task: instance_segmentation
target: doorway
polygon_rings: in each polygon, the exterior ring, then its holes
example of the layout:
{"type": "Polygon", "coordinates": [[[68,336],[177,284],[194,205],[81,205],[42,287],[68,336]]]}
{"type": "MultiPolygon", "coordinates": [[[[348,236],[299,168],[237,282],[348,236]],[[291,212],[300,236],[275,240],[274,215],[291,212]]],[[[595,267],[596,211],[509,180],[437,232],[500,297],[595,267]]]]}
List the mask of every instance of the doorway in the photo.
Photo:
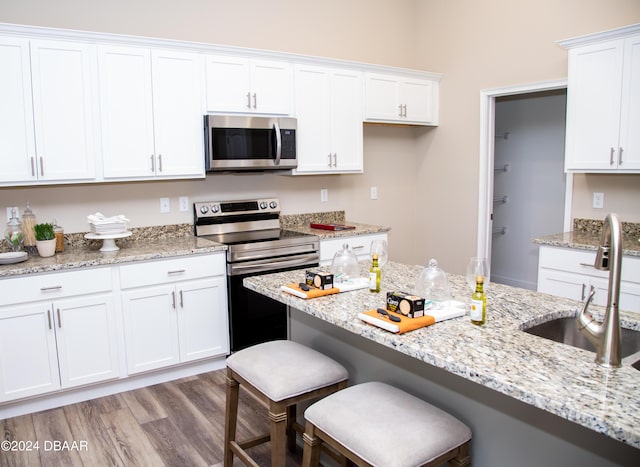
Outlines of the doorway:
{"type": "Polygon", "coordinates": [[[564,174],[564,116],[566,105],[566,79],[513,87],[481,91],[481,131],[478,212],[478,232],[477,255],[490,258],[491,280],[525,288],[536,289],[538,248],[530,242],[533,237],[570,230],[570,213],[572,189],[572,176],[564,174]],[[543,161],[550,152],[554,153],[552,165],[543,161]],[[550,148],[547,140],[553,132],[554,149],[550,148]],[[555,121],[555,130],[545,129],[551,121],[555,121]],[[546,217],[552,206],[554,214],[546,217]],[[553,103],[546,111],[547,100],[553,103]],[[549,189],[550,184],[555,187],[553,191],[549,189]]]}
{"type": "Polygon", "coordinates": [[[491,281],[532,290],[537,288],[538,247],[530,241],[533,237],[557,233],[563,231],[565,186],[564,161],[566,98],[566,89],[553,90],[497,97],[495,103],[495,130],[493,184],[493,223],[491,247],[491,281]]]}

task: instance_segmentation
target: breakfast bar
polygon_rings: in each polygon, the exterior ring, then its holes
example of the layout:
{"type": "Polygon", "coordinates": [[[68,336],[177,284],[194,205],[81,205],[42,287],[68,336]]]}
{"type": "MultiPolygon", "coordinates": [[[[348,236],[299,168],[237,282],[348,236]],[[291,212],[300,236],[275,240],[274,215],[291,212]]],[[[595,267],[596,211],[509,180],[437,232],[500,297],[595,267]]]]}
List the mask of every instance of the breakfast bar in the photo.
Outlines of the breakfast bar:
{"type": "MultiPolygon", "coordinates": [[[[342,363],[350,372],[350,383],[378,380],[397,386],[447,411],[467,424],[473,430],[472,461],[475,466],[517,465],[522,466],[557,465],[639,465],[640,458],[640,372],[626,363],[619,369],[607,369],[594,364],[594,353],[525,333],[523,329],[557,318],[575,316],[580,306],[580,302],[493,283],[488,286],[487,324],[482,327],[475,326],[464,316],[398,335],[365,323],[358,318],[358,313],[384,306],[386,291],[411,291],[423,267],[389,262],[382,271],[382,291],[377,294],[364,289],[306,300],[281,291],[280,286],[301,281],[305,271],[298,270],[246,278],[245,287],[288,305],[290,339],[309,345],[342,363]]],[[[468,303],[471,293],[464,277],[448,274],[453,299],[468,303]]],[[[622,311],[621,326],[639,331],[640,318],[636,313],[622,311]]],[[[593,306],[595,319],[602,319],[604,308],[593,306]]],[[[368,263],[360,264],[362,275],[366,274],[368,263]]],[[[381,435],[402,435],[385,433],[381,426],[381,435]]]]}

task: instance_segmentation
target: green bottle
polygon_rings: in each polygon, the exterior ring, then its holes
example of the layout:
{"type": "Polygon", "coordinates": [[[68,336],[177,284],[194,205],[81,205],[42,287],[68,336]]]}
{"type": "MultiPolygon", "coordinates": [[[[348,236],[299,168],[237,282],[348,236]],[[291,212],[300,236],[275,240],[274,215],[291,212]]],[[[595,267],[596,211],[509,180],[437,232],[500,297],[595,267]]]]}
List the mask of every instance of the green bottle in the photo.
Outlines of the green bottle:
{"type": "Polygon", "coordinates": [[[486,295],[483,288],[484,278],[483,276],[476,276],[476,289],[472,297],[470,315],[472,323],[476,325],[484,325],[486,321],[486,295]]]}
{"type": "Polygon", "coordinates": [[[376,293],[380,292],[381,269],[380,269],[378,261],[378,255],[373,253],[372,258],[372,265],[370,269],[369,278],[369,288],[370,292],[374,292],[376,293]]]}

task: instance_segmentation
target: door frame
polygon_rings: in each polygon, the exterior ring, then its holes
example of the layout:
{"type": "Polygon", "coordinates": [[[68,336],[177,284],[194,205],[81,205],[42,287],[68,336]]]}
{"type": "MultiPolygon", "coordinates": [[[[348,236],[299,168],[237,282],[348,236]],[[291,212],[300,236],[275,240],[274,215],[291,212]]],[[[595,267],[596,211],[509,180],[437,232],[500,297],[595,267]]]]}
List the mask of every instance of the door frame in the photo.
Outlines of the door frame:
{"type": "MultiPolygon", "coordinates": [[[[493,209],[493,186],[495,131],[495,99],[498,97],[546,91],[567,88],[567,79],[561,79],[513,86],[481,90],[480,97],[480,143],[479,166],[478,215],[477,244],[477,256],[491,259],[492,224],[491,216],[493,209]]],[[[573,185],[573,177],[571,173],[567,173],[566,178],[564,216],[564,231],[571,231],[571,212],[573,185]]]]}

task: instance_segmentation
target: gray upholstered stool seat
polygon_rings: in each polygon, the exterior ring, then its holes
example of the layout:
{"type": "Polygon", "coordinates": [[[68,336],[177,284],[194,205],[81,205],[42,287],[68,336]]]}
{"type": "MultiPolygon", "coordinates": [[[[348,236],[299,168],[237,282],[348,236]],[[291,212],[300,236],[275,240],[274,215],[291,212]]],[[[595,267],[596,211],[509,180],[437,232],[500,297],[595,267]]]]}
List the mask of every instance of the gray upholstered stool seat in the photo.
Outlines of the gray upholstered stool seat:
{"type": "Polygon", "coordinates": [[[290,449],[295,449],[295,430],[302,432],[302,427],[295,422],[296,404],[328,395],[347,386],[348,372],[343,366],[326,356],[312,349],[291,341],[279,340],[256,345],[235,353],[227,358],[227,393],[225,427],[224,466],[232,466],[234,454],[247,465],[252,463],[251,457],[247,454],[246,449],[271,440],[271,450],[272,466],[284,466],[286,457],[285,447],[287,440],[290,449]],[[270,433],[240,443],[236,442],[236,433],[239,385],[245,387],[268,405],[270,424],[270,433]]]}
{"type": "Polygon", "coordinates": [[[325,442],[357,464],[389,467],[402,466],[437,465],[447,461],[457,466],[470,465],[469,446],[471,431],[467,426],[449,414],[403,391],[383,383],[371,382],[353,386],[331,395],[311,405],[305,412],[307,423],[304,439],[305,444],[303,466],[317,465],[320,445],[325,442]]]}

